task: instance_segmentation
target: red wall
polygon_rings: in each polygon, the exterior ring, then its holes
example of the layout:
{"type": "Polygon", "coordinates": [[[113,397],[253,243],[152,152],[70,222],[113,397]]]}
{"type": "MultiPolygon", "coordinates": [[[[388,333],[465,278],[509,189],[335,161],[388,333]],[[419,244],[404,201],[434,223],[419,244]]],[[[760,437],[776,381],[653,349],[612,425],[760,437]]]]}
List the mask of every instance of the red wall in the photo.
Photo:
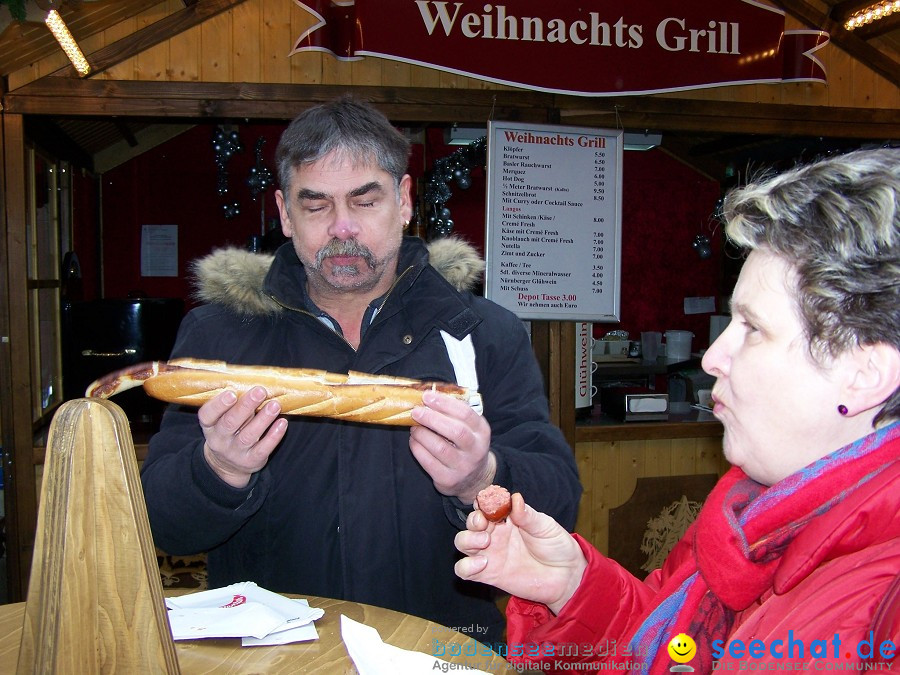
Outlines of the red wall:
{"type": "MultiPolygon", "coordinates": [[[[212,139],[214,127],[202,124],[110,171],[102,177],[103,254],[104,273],[102,295],[111,298],[138,294],[150,297],[188,297],[190,289],[186,274],[189,262],[225,245],[245,246],[250,236],[261,232],[262,222],[277,218],[273,186],[254,202],[246,182],[254,162],[257,138],[266,139],[262,152],[264,166],[275,174],[274,153],[283,124],[241,124],[238,128],[243,149],[227,162],[230,196],[220,197],[217,190],[217,171],[212,139]],[[145,224],[178,224],[179,277],[140,277],[140,227],[145,224]],[[231,220],[224,217],[223,204],[231,198],[241,203],[241,214],[231,220]]],[[[709,314],[684,316],[683,299],[688,296],[720,296],[721,246],[711,216],[720,195],[720,185],[657,149],[646,152],[625,152],[623,171],[622,263],[621,323],[595,325],[595,336],[612,329],[626,329],[635,339],[642,330],[689,330],[695,333],[694,350],[708,346],[709,314]],[[706,234],[712,241],[713,256],[702,261],[690,245],[697,234],[706,234]]],[[[452,185],[453,195],[447,204],[455,224],[454,232],[484,250],[485,187],[483,170],[475,170],[471,187],[464,191],[452,185]]],[[[444,145],[440,130],[428,130],[426,148],[415,144],[409,172],[419,180],[435,159],[452,154],[457,148],[444,145]]],[[[83,233],[97,227],[76,212],[76,245],[88,239],[83,233]]],[[[92,293],[90,254],[78,251],[84,270],[86,296],[92,293]]]]}
{"type": "Polygon", "coordinates": [[[74,291],[73,301],[83,298],[94,299],[100,294],[100,243],[96,225],[99,221],[99,198],[96,181],[91,175],[76,169],[72,176],[72,210],[73,228],[72,249],[77,254],[82,275],[81,282],[74,291]]]}
{"type": "Polygon", "coordinates": [[[274,150],[284,125],[241,125],[239,135],[243,148],[226,162],[229,192],[223,197],[218,194],[216,155],[213,145],[213,126],[200,125],[104,174],[102,181],[104,260],[104,296],[110,298],[139,294],[150,297],[187,297],[190,289],[186,277],[190,262],[221,246],[246,246],[249,236],[261,233],[263,219],[277,218],[273,186],[254,202],[246,181],[255,162],[255,148],[258,137],[266,139],[262,152],[264,165],[274,174],[274,150]],[[140,272],[141,248],[141,228],[145,225],[178,225],[179,277],[142,277],[140,272]],[[241,206],[239,215],[231,219],[224,217],[223,204],[237,200],[241,206]]]}
{"type": "Polygon", "coordinates": [[[622,282],[621,325],[595,327],[595,334],[601,329],[621,328],[629,331],[633,339],[638,339],[641,331],[691,330],[694,334],[693,350],[708,347],[709,314],[685,315],[683,309],[684,297],[711,296],[716,298],[718,314],[723,310],[718,305],[721,289],[721,250],[720,233],[711,217],[720,196],[720,184],[691,169],[659,149],[644,152],[625,152],[623,169],[622,282]],[[698,233],[708,236],[712,245],[711,258],[701,260],[691,245],[698,233]]]}

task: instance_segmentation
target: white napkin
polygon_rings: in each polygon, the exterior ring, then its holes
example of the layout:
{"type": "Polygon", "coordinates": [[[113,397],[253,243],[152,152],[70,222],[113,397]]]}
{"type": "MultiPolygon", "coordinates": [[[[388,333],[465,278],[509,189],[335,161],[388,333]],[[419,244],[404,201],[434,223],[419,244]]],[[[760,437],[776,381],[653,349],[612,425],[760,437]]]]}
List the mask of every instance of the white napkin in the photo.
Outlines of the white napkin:
{"type": "Polygon", "coordinates": [[[432,655],[403,649],[384,643],[376,629],[341,615],[341,634],[348,652],[360,675],[395,675],[400,672],[406,675],[431,675],[436,669],[440,672],[459,671],[476,675],[487,675],[484,671],[456,664],[450,664],[432,655]],[[441,664],[447,664],[448,668],[444,668],[441,664]]]}
{"type": "Polygon", "coordinates": [[[295,601],[262,588],[252,582],[243,582],[225,587],[166,599],[170,624],[174,640],[220,637],[241,637],[243,646],[258,646],[314,639],[318,637],[312,622],[324,615],[324,609],[310,608],[307,601],[295,601]]]}

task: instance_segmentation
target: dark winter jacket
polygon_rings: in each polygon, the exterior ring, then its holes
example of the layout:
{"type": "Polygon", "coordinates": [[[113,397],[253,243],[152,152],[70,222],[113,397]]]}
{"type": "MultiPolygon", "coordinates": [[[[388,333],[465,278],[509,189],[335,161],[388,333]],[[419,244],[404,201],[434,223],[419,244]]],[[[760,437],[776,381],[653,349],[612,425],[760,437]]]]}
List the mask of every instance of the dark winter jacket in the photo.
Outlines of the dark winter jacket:
{"type": "MultiPolygon", "coordinates": [[[[457,579],[452,568],[458,556],[452,541],[472,506],[441,495],[409,451],[409,428],[369,425],[306,417],[291,417],[287,434],[267,464],[243,490],[224,484],[205,463],[196,409],[169,407],[159,433],[152,438],[141,476],[156,545],[169,553],[181,555],[207,551],[210,588],[247,580],[273,591],[341,598],[392,608],[455,627],[478,627],[478,640],[499,640],[502,621],[487,587],[457,579]]],[[[306,309],[305,273],[289,242],[272,257],[231,249],[216,252],[196,267],[205,304],[191,311],[183,320],[172,356],[222,360],[235,363],[313,368],[345,373],[350,370],[431,380],[455,381],[455,375],[440,330],[460,339],[471,333],[485,417],[492,428],[491,447],[497,458],[496,482],[523,494],[527,502],[573,529],[581,490],[572,451],[557,428],[550,423],[541,378],[525,328],[514,314],[468,291],[457,290],[429,262],[429,252],[419,238],[405,238],[398,268],[399,279],[362,335],[358,351],[306,309]]],[[[460,241],[431,245],[434,261],[461,288],[483,269],[472,249],[460,241]]]]}

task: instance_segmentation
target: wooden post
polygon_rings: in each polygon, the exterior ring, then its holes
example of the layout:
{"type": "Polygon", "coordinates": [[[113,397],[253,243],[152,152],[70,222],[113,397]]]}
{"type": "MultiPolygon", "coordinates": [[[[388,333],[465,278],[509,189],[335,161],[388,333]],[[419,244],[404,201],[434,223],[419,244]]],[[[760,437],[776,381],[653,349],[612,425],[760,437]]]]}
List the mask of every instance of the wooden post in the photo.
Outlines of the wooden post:
{"type": "Polygon", "coordinates": [[[31,575],[17,673],[51,672],[59,674],[180,672],[163,599],[162,587],[127,417],[115,403],[97,399],[77,399],[63,404],[55,415],[50,428],[31,575]]]}
{"type": "Polygon", "coordinates": [[[531,325],[532,345],[544,378],[550,410],[550,421],[559,426],[574,452],[575,444],[575,405],[574,398],[575,376],[575,322],[549,321],[533,321],[531,325]]]}

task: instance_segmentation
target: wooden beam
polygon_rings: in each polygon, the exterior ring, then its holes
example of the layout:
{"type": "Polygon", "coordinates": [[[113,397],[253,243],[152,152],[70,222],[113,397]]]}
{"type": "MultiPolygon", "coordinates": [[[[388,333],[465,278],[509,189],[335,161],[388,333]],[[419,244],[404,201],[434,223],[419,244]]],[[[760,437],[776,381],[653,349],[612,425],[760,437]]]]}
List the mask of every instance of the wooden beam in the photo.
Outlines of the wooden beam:
{"type": "Polygon", "coordinates": [[[796,18],[819,30],[823,30],[829,33],[831,42],[857,60],[891,82],[896,86],[900,87],[900,64],[889,56],[871,45],[852,32],[845,30],[840,22],[831,16],[827,15],[809,3],[804,0],[775,0],[775,3],[796,18]]]}
{"type": "Polygon", "coordinates": [[[649,97],[616,97],[601,99],[580,99],[576,97],[561,97],[557,99],[561,123],[616,128],[725,133],[769,134],[803,136],[819,133],[830,136],[853,138],[895,138],[900,132],[900,123],[894,110],[881,110],[835,107],[712,101],[649,97]]]}
{"type": "Polygon", "coordinates": [[[26,166],[24,120],[22,116],[4,113],[1,119],[3,152],[4,240],[0,247],[0,261],[6,274],[5,294],[2,299],[4,328],[0,344],[2,395],[4,401],[1,407],[4,451],[4,467],[7,484],[5,492],[6,508],[7,565],[9,602],[17,602],[23,600],[27,590],[32,558],[37,517],[37,498],[34,469],[31,461],[33,441],[31,397],[32,388],[30,366],[32,362],[27,283],[26,200],[25,177],[26,166]]]}
{"type": "Polygon", "coordinates": [[[617,128],[804,136],[818,133],[834,137],[884,139],[900,137],[900,123],[894,110],[711,101],[648,96],[591,98],[524,91],[455,90],[439,89],[231,83],[88,80],[46,77],[3,95],[2,106],[12,113],[66,116],[118,115],[170,119],[291,119],[307,107],[333,99],[336,95],[350,91],[375,105],[396,122],[461,123],[484,123],[489,119],[546,123],[553,119],[562,124],[617,128]]]}
{"type": "Polygon", "coordinates": [[[394,121],[484,123],[491,118],[518,121],[546,122],[554,101],[553,95],[527,91],[494,92],[486,90],[450,90],[376,87],[351,87],[205,82],[145,82],[57,78],[43,78],[4,95],[3,106],[24,114],[45,114],[66,116],[107,115],[200,119],[241,118],[290,120],[306,107],[331,100],[337,95],[350,92],[376,105],[394,121]]]}
{"type": "Polygon", "coordinates": [[[115,127],[119,132],[130,147],[136,147],[138,143],[137,139],[132,131],[124,121],[120,117],[113,122],[115,127]]]}
{"type": "MultiPolygon", "coordinates": [[[[221,13],[229,10],[241,4],[247,0],[202,0],[187,5],[187,7],[94,52],[87,56],[92,68],[92,76],[100,73],[131,57],[147,50],[156,45],[166,41],[191,28],[221,13]]],[[[79,77],[73,66],[69,65],[50,73],[47,77],[79,77]]]]}

